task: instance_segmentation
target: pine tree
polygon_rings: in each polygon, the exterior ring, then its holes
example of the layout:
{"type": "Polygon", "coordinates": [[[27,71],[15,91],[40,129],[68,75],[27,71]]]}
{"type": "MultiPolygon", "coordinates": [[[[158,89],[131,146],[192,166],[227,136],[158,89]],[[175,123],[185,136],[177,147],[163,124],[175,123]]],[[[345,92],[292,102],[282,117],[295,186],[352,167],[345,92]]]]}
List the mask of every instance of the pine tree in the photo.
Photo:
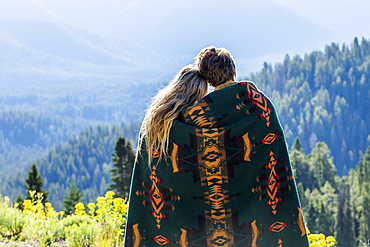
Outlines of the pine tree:
{"type": "Polygon", "coordinates": [[[63,201],[63,205],[66,210],[65,211],[67,215],[68,215],[74,212],[75,208],[75,206],[81,199],[83,195],[83,194],[77,187],[75,182],[73,181],[72,181],[70,190],[68,192],[68,196],[65,196],[63,201]]]}
{"type": "Polygon", "coordinates": [[[336,170],[335,166],[332,161],[333,159],[330,154],[330,151],[327,145],[323,142],[318,142],[312,150],[308,157],[308,161],[311,168],[310,169],[314,177],[313,187],[320,189],[325,183],[327,180],[333,188],[337,188],[335,180],[336,170]]]}
{"type": "Polygon", "coordinates": [[[300,148],[296,145],[293,145],[291,152],[290,150],[290,155],[291,165],[294,173],[294,177],[297,184],[302,183],[302,185],[304,189],[309,188],[311,188],[312,180],[309,166],[307,162],[306,156],[304,152],[294,148],[300,148]]]}
{"type": "Polygon", "coordinates": [[[115,151],[113,155],[112,161],[115,168],[111,169],[112,179],[111,177],[112,184],[108,188],[108,190],[116,190],[116,196],[123,198],[127,197],[130,189],[131,178],[134,162],[135,157],[130,142],[126,142],[123,137],[119,137],[118,141],[116,143],[115,147],[115,151]]]}
{"type": "Polygon", "coordinates": [[[37,169],[37,167],[35,163],[33,163],[29,171],[28,176],[26,179],[26,183],[24,186],[27,190],[27,199],[31,199],[31,197],[29,193],[29,191],[36,191],[36,195],[38,193],[42,193],[43,196],[42,203],[46,203],[48,200],[48,194],[50,193],[45,190],[44,190],[40,188],[44,185],[43,184],[42,178],[37,169]]]}
{"type": "Polygon", "coordinates": [[[291,150],[297,150],[304,153],[304,151],[302,147],[301,143],[298,137],[297,136],[292,146],[291,150]]]}

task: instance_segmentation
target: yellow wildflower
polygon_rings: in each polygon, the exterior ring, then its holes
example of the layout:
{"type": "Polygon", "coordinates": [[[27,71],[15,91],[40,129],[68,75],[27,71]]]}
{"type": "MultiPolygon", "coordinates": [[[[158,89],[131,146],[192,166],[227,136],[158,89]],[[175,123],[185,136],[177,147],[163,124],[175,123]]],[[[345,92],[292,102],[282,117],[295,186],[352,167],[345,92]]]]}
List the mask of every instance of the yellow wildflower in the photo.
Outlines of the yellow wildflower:
{"type": "Polygon", "coordinates": [[[44,207],[41,202],[40,202],[36,204],[35,207],[36,210],[42,210],[44,207]]]}
{"type": "Polygon", "coordinates": [[[112,191],[108,191],[105,195],[106,198],[114,198],[112,197],[116,194],[112,191]]]}
{"type": "Polygon", "coordinates": [[[318,235],[318,239],[321,240],[325,240],[325,235],[321,233],[318,235]]]}
{"type": "Polygon", "coordinates": [[[51,203],[47,202],[46,204],[45,202],[45,206],[49,208],[53,207],[52,206],[51,203]]]}
{"type": "Polygon", "coordinates": [[[105,200],[105,198],[103,197],[98,197],[97,200],[99,203],[103,203],[105,200]]]}
{"type": "Polygon", "coordinates": [[[316,234],[312,234],[308,235],[308,237],[310,241],[314,241],[318,240],[318,235],[316,234]]]}
{"type": "Polygon", "coordinates": [[[25,207],[30,207],[31,205],[31,200],[24,200],[23,204],[24,204],[25,207]]]}
{"type": "Polygon", "coordinates": [[[88,206],[88,208],[93,209],[95,208],[95,204],[94,203],[90,203],[86,206],[88,206]]]}
{"type": "Polygon", "coordinates": [[[306,232],[309,236],[310,233],[310,231],[307,226],[307,225],[305,226],[306,232]]]}
{"type": "Polygon", "coordinates": [[[336,242],[335,238],[333,236],[329,236],[326,238],[326,242],[336,242]]]}
{"type": "Polygon", "coordinates": [[[45,216],[45,212],[43,210],[39,210],[41,211],[38,211],[36,215],[40,217],[44,217],[45,216]]]}
{"type": "Polygon", "coordinates": [[[76,209],[83,210],[84,208],[84,204],[80,202],[76,204],[75,207],[76,209]]]}
{"type": "Polygon", "coordinates": [[[19,204],[20,203],[14,203],[14,208],[18,208],[19,204]]]}
{"type": "Polygon", "coordinates": [[[64,211],[60,211],[59,213],[62,217],[63,216],[65,212],[64,211]]]}
{"type": "Polygon", "coordinates": [[[125,201],[121,198],[115,198],[114,200],[113,198],[113,203],[116,208],[118,208],[120,205],[121,204],[125,201]]]}
{"type": "Polygon", "coordinates": [[[38,192],[36,196],[38,199],[42,200],[43,198],[43,193],[39,192],[38,192]]]}
{"type": "Polygon", "coordinates": [[[31,197],[32,198],[33,198],[36,192],[34,189],[33,191],[29,191],[29,193],[31,197]]]}

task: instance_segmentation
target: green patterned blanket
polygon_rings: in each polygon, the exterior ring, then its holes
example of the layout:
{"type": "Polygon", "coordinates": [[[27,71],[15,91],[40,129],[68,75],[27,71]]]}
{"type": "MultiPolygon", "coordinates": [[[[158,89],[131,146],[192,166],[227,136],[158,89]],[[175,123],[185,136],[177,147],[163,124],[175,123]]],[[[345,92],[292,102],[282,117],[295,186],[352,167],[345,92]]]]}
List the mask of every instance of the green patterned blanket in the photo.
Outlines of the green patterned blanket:
{"type": "Polygon", "coordinates": [[[254,247],[308,247],[308,242],[284,136],[273,105],[266,96],[262,93],[250,82],[242,82],[211,93],[184,110],[178,120],[174,122],[170,135],[170,143],[167,157],[163,157],[155,167],[161,154],[156,150],[147,150],[144,143],[138,150],[131,188],[125,238],[125,247],[136,246],[150,247],[159,246],[206,246],[225,247],[229,246],[254,247]],[[153,167],[149,169],[147,161],[148,154],[153,156],[153,167]]]}

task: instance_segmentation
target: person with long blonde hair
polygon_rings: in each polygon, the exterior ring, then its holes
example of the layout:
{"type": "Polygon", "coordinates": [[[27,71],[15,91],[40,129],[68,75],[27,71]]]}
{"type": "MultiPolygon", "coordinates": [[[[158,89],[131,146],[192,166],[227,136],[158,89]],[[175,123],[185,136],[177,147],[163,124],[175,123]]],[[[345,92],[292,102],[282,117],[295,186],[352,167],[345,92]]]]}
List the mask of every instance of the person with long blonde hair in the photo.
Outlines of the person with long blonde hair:
{"type": "MultiPolygon", "coordinates": [[[[182,110],[192,104],[197,100],[205,96],[208,92],[208,84],[200,75],[198,68],[194,65],[187,65],[179,71],[166,87],[162,89],[154,96],[145,116],[141,129],[139,148],[144,141],[147,149],[153,151],[158,151],[163,156],[167,155],[167,151],[169,142],[169,134],[174,120],[177,119],[182,110]]],[[[153,157],[149,154],[148,165],[150,166],[153,157]]]]}

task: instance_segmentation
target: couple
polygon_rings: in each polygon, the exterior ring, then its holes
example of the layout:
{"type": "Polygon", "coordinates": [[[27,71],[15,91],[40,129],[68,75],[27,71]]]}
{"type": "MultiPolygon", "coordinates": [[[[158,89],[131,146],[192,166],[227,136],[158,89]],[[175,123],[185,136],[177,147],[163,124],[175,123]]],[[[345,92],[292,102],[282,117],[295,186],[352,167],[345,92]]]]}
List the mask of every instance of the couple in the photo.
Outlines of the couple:
{"type": "Polygon", "coordinates": [[[196,58],[195,64],[184,67],[169,84],[155,96],[146,114],[141,130],[131,187],[125,237],[125,247],[183,246],[300,247],[308,247],[308,242],[302,214],[283,133],[273,105],[265,95],[251,82],[233,82],[236,75],[235,62],[227,50],[211,46],[202,50],[196,58]],[[215,91],[208,94],[208,83],[215,87],[215,91]]]}

